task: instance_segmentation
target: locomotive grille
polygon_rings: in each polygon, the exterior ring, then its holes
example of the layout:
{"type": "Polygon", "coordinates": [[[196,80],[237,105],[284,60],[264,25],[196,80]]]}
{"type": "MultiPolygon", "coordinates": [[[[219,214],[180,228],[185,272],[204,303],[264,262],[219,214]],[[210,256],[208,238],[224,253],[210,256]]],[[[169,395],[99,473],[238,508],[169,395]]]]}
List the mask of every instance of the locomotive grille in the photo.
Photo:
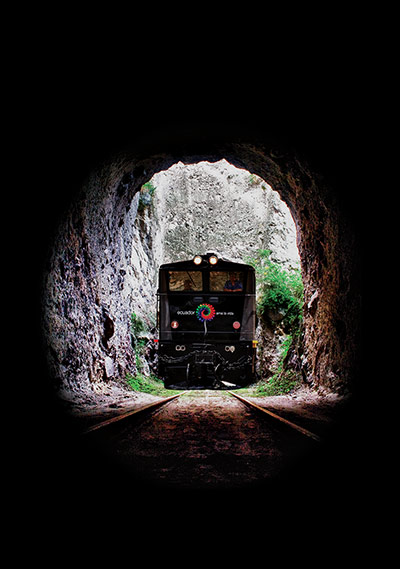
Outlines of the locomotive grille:
{"type": "Polygon", "coordinates": [[[212,353],[203,352],[201,353],[196,353],[195,356],[195,363],[202,364],[200,363],[214,364],[214,354],[212,353]]]}

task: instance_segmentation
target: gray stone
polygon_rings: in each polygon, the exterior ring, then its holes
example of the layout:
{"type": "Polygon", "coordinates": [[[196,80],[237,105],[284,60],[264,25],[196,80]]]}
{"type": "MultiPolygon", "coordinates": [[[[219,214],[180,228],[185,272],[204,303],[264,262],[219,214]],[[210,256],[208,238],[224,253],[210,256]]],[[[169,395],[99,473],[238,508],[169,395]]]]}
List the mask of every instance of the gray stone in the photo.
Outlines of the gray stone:
{"type": "Polygon", "coordinates": [[[105,359],[105,370],[107,378],[111,378],[114,377],[114,362],[112,358],[108,356],[105,359]]]}

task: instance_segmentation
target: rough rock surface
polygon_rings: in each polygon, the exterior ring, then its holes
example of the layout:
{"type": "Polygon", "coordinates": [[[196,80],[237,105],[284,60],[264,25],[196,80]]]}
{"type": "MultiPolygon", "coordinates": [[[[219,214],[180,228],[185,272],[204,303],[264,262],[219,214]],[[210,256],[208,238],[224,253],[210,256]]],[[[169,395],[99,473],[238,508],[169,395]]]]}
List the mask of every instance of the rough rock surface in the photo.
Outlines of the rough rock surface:
{"type": "Polygon", "coordinates": [[[113,378],[124,376],[128,369],[134,367],[134,355],[131,344],[129,312],[132,292],[126,276],[134,271],[131,263],[133,227],[136,216],[137,203],[132,192],[130,201],[123,207],[118,207],[118,194],[125,185],[116,163],[99,172],[95,172],[82,192],[82,198],[73,203],[64,221],[60,226],[50,261],[50,269],[45,279],[44,304],[44,331],[48,349],[50,372],[57,381],[64,396],[79,394],[88,389],[93,392],[103,392],[113,388],[109,383],[113,378]]]}
{"type": "Polygon", "coordinates": [[[280,262],[286,266],[299,266],[299,258],[296,242],[296,228],[288,208],[282,201],[277,193],[265,181],[243,169],[239,169],[223,160],[214,164],[205,162],[189,165],[178,163],[166,171],[155,175],[152,181],[156,187],[154,204],[158,211],[163,213],[163,222],[160,227],[160,235],[162,239],[162,256],[165,262],[182,260],[207,251],[212,251],[231,260],[243,262],[245,258],[253,255],[259,248],[272,250],[272,260],[280,262]]]}

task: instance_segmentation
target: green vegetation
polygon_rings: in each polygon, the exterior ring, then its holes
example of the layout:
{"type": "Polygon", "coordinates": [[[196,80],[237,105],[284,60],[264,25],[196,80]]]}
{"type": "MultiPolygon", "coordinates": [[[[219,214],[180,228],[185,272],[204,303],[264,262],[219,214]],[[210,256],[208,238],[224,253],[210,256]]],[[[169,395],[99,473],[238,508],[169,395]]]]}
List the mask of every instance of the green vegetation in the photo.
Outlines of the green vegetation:
{"type": "Polygon", "coordinates": [[[288,369],[283,371],[285,372],[275,374],[270,378],[267,381],[261,382],[257,388],[257,393],[261,396],[270,396],[281,395],[286,394],[293,390],[299,383],[299,378],[295,371],[288,369]]]}
{"type": "Polygon", "coordinates": [[[156,187],[150,182],[146,182],[141,188],[139,198],[138,208],[139,212],[143,212],[145,208],[150,206],[153,202],[153,197],[156,187]]]}
{"type": "Polygon", "coordinates": [[[150,381],[143,373],[143,358],[147,342],[147,338],[144,336],[147,332],[147,328],[143,320],[134,312],[131,314],[131,328],[132,342],[135,352],[136,375],[127,374],[126,379],[128,384],[132,390],[152,393],[156,387],[154,385],[154,378],[150,381]]]}
{"type": "Polygon", "coordinates": [[[163,381],[153,374],[145,375],[143,362],[145,350],[148,343],[148,337],[149,331],[144,321],[134,312],[131,314],[131,328],[132,344],[135,350],[136,375],[126,374],[126,382],[132,390],[166,397],[180,392],[178,391],[164,389],[163,381]]]}
{"type": "Polygon", "coordinates": [[[300,381],[299,372],[292,369],[288,364],[289,352],[297,351],[300,343],[302,320],[302,310],[304,299],[303,286],[300,269],[287,270],[270,259],[271,250],[258,250],[255,257],[246,260],[255,268],[258,288],[257,313],[265,324],[272,327],[280,325],[282,332],[286,335],[281,345],[278,365],[272,376],[266,380],[262,380],[255,386],[254,395],[266,396],[279,395],[290,392],[300,381]]]}
{"type": "Polygon", "coordinates": [[[255,258],[248,258],[247,262],[255,268],[259,292],[258,296],[257,311],[260,317],[267,321],[271,320],[269,313],[279,313],[282,317],[282,323],[287,333],[294,333],[299,330],[302,318],[303,294],[303,286],[300,269],[285,270],[280,264],[274,262],[270,259],[271,251],[259,249],[255,258]]]}
{"type": "Polygon", "coordinates": [[[258,176],[254,174],[250,174],[248,181],[248,184],[251,186],[257,185],[261,184],[261,188],[264,190],[267,190],[267,186],[265,182],[258,176]]]}
{"type": "Polygon", "coordinates": [[[138,342],[139,342],[143,333],[147,333],[148,331],[147,327],[144,321],[134,312],[133,312],[131,316],[131,332],[134,344],[135,347],[138,342]]]}
{"type": "Polygon", "coordinates": [[[268,396],[279,395],[289,393],[292,389],[298,385],[300,379],[298,375],[294,370],[289,368],[285,365],[289,351],[296,343],[298,339],[298,334],[294,337],[291,335],[287,335],[281,346],[281,351],[278,366],[276,372],[268,379],[259,383],[255,392],[261,396],[268,396]]]}
{"type": "Polygon", "coordinates": [[[179,393],[180,391],[165,389],[164,385],[161,379],[152,374],[146,376],[141,372],[138,371],[135,376],[127,373],[126,378],[127,383],[132,390],[161,396],[166,397],[179,393]]]}
{"type": "Polygon", "coordinates": [[[261,380],[256,383],[242,389],[238,390],[243,396],[259,397],[266,396],[273,396],[287,394],[299,385],[301,378],[299,372],[294,370],[287,366],[286,362],[290,351],[296,348],[299,338],[298,334],[295,337],[288,335],[281,345],[281,350],[279,362],[276,371],[272,376],[265,380],[261,380]]]}
{"type": "Polygon", "coordinates": [[[147,328],[145,324],[142,319],[133,312],[131,316],[131,327],[132,343],[135,350],[135,358],[136,368],[139,374],[143,369],[143,365],[142,360],[147,341],[147,339],[142,335],[147,332],[147,328]]]}

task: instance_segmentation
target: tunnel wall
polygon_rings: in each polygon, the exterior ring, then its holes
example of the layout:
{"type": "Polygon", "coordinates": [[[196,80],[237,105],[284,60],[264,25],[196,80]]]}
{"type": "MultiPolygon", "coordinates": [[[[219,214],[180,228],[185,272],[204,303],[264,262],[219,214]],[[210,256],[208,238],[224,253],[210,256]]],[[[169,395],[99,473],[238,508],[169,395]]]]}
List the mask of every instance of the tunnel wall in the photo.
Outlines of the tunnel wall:
{"type": "Polygon", "coordinates": [[[59,388],[67,392],[77,393],[104,388],[110,380],[116,377],[125,377],[126,371],[134,369],[135,365],[130,333],[130,316],[133,309],[130,284],[134,277],[134,269],[131,264],[131,251],[137,207],[136,188],[130,163],[117,159],[103,165],[89,177],[78,198],[72,204],[60,226],[56,236],[47,274],[43,298],[44,314],[44,336],[47,347],[50,372],[59,388]]]}
{"type": "Polygon", "coordinates": [[[212,162],[225,158],[230,163],[260,176],[279,193],[290,209],[297,227],[298,243],[305,289],[303,366],[306,381],[314,386],[340,391],[352,388],[358,370],[357,347],[360,313],[360,297],[357,270],[357,249],[353,230],[335,197],[335,192],[295,154],[250,144],[209,145],[198,152],[189,153],[183,148],[147,156],[126,152],[114,156],[92,173],[61,223],[45,276],[44,291],[44,335],[51,373],[58,385],[68,390],[102,389],[113,378],[123,378],[134,369],[134,355],[130,335],[130,316],[140,299],[129,292],[139,268],[131,265],[130,251],[137,208],[137,192],[155,173],[166,169],[179,160],[187,164],[206,160],[212,162]]]}

